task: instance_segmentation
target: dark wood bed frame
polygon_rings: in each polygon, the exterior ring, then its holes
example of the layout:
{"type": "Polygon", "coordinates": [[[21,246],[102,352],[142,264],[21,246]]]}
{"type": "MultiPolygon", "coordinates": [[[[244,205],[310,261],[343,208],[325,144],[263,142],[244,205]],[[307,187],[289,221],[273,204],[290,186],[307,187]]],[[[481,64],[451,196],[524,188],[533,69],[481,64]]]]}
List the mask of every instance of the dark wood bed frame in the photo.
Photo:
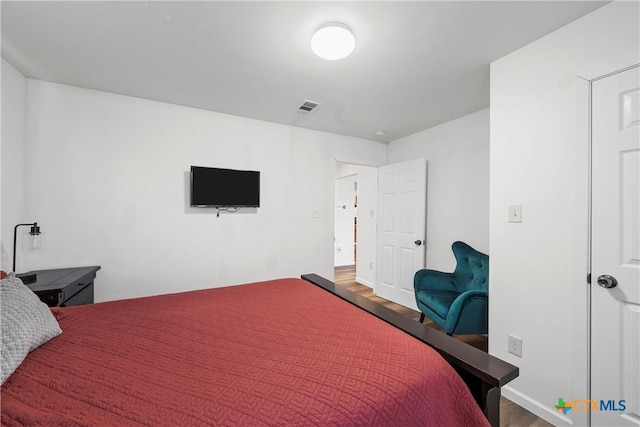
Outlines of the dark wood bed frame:
{"type": "Polygon", "coordinates": [[[519,373],[518,367],[514,366],[478,349],[392,310],[385,306],[363,297],[353,292],[335,285],[335,283],[316,274],[304,274],[301,278],[326,290],[346,301],[368,312],[430,346],[440,353],[458,373],[467,385],[479,406],[492,426],[498,427],[500,423],[499,409],[500,405],[501,387],[517,377],[519,373]]]}

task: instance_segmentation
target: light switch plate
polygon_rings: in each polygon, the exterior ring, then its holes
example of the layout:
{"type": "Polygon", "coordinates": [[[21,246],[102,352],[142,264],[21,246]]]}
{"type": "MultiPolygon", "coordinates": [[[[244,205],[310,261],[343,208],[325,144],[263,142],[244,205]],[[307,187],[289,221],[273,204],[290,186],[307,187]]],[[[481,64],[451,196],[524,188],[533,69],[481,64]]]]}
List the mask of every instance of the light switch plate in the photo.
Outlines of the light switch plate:
{"type": "Polygon", "coordinates": [[[522,221],[522,205],[509,205],[508,215],[509,219],[509,222],[514,223],[521,223],[522,221]]]}

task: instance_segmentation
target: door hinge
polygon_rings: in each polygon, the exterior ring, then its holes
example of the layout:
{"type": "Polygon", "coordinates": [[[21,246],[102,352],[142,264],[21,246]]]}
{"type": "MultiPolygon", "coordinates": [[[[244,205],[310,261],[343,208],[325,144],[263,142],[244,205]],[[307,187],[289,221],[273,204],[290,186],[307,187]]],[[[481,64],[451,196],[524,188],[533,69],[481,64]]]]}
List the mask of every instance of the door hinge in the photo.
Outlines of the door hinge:
{"type": "Polygon", "coordinates": [[[590,284],[591,284],[591,274],[588,274],[587,277],[587,283],[590,284]]]}

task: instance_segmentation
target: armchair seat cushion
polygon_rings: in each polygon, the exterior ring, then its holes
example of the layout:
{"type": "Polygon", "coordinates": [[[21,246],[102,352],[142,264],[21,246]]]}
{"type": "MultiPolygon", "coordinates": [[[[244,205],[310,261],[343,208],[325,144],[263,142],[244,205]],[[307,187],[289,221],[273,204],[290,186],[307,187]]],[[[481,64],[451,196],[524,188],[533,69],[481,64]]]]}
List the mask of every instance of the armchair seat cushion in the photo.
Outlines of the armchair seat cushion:
{"type": "Polygon", "coordinates": [[[460,295],[458,292],[450,291],[444,291],[434,290],[428,291],[419,291],[417,295],[418,301],[425,305],[443,319],[446,319],[450,307],[455,299],[460,295]]]}

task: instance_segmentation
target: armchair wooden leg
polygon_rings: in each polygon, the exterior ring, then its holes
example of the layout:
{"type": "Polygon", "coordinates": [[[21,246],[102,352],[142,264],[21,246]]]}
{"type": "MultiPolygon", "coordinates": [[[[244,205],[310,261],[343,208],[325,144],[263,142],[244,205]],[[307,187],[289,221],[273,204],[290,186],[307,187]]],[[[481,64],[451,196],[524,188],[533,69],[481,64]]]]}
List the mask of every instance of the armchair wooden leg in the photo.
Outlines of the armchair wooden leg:
{"type": "Polygon", "coordinates": [[[420,319],[420,323],[423,323],[425,318],[425,314],[423,313],[421,313],[420,319]]]}

